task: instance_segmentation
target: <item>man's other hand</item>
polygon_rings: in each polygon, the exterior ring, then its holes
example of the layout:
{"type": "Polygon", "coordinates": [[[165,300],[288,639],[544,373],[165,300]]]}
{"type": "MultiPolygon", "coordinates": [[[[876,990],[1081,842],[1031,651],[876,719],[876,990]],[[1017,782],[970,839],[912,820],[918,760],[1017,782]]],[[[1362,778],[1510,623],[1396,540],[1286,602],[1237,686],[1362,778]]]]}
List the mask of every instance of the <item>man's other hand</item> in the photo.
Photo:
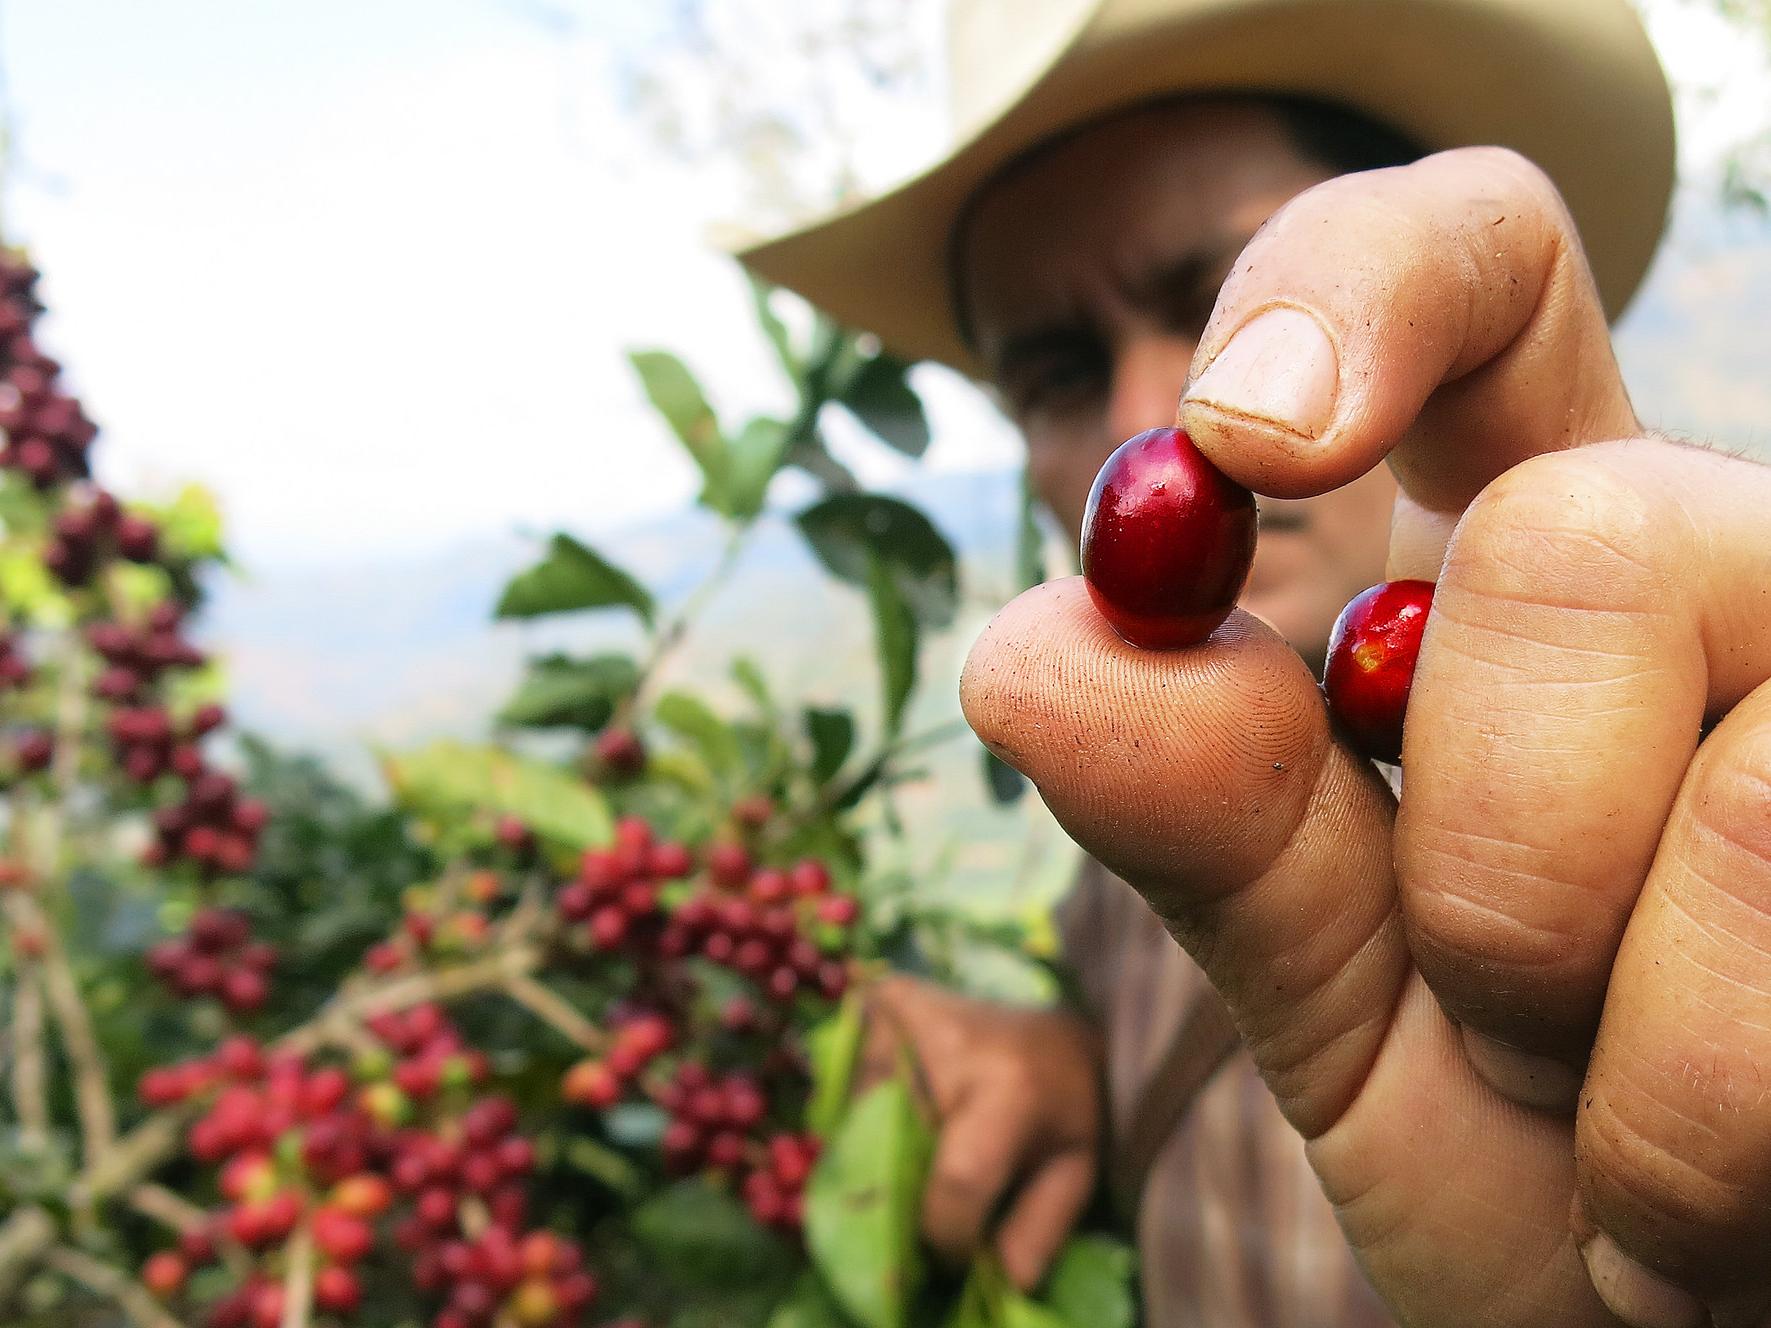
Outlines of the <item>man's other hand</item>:
{"type": "Polygon", "coordinates": [[[898,1072],[907,1054],[917,1087],[934,1115],[937,1144],[924,1197],[923,1228],[928,1243],[944,1260],[963,1265],[993,1231],[994,1247],[1010,1280],[1026,1291],[1038,1283],[1088,1203],[1095,1183],[1101,1118],[1099,1049],[1094,1033],[1084,1021],[1066,1012],[1012,1008],[973,1000],[914,979],[893,976],[869,992],[867,1033],[859,1078],[863,1087],[898,1072]]]}

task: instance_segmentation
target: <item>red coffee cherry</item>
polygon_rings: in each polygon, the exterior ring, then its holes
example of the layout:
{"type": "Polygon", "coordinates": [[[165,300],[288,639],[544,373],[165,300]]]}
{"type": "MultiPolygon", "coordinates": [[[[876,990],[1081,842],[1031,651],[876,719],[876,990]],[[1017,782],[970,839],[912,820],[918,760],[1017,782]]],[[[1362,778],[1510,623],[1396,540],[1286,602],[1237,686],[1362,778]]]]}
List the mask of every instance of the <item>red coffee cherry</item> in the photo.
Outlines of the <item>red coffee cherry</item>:
{"type": "Polygon", "coordinates": [[[1093,603],[1124,640],[1147,649],[1171,649],[1199,643],[1221,624],[1232,609],[1246,579],[1255,549],[1257,516],[1253,494],[1218,471],[1178,428],[1149,429],[1123,443],[1100,468],[1086,505],[1081,540],[1082,567],[1093,603]]]}
{"type": "Polygon", "coordinates": [[[1331,632],[1323,683],[1329,708],[1355,747],[1365,756],[1389,762],[1399,761],[1404,718],[1421,639],[1428,618],[1434,591],[1433,582],[1407,580],[1376,585],[1355,597],[1342,611],[1331,632]]]}
{"type": "Polygon", "coordinates": [[[185,1281],[188,1270],[185,1260],[178,1254],[170,1251],[159,1251],[148,1258],[141,1271],[141,1281],[157,1299],[166,1300],[177,1294],[185,1281]]]}

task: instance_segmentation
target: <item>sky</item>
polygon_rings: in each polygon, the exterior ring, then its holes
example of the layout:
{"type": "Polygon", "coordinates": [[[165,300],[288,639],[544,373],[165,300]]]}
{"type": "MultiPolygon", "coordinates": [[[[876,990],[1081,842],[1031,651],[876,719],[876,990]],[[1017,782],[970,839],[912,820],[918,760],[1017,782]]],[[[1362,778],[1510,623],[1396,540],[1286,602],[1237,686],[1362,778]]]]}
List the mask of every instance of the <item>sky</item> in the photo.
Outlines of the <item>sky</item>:
{"type": "MultiPolygon", "coordinates": [[[[640,60],[695,82],[668,41],[670,4],[533,0],[3,0],[0,37],[13,144],[0,205],[6,237],[33,250],[54,315],[42,336],[103,426],[102,475],[125,492],[155,494],[198,479],[222,497],[235,553],[248,568],[326,567],[421,554],[516,530],[613,531],[687,502],[694,483],[688,466],[645,407],[621,353],[626,346],[666,345],[696,366],[727,413],[783,408],[785,387],[753,330],[737,271],[704,244],[705,225],[739,206],[731,172],[661,161],[625,116],[619,93],[640,60]]],[[[1683,127],[1688,162],[1700,172],[1745,115],[1763,113],[1763,54],[1678,0],[1655,4],[1653,34],[1687,95],[1683,127]]],[[[938,436],[928,464],[947,471],[1001,468],[1016,459],[1011,434],[977,395],[941,370],[919,370],[938,436]]],[[[889,174],[934,145],[940,122],[926,100],[870,120],[857,145],[868,170],[889,174]]],[[[857,451],[867,480],[890,483],[895,467],[857,451]]],[[[1739,231],[1742,249],[1763,244],[1761,231],[1739,231]]],[[[920,23],[935,7],[910,4],[920,23]]]]}

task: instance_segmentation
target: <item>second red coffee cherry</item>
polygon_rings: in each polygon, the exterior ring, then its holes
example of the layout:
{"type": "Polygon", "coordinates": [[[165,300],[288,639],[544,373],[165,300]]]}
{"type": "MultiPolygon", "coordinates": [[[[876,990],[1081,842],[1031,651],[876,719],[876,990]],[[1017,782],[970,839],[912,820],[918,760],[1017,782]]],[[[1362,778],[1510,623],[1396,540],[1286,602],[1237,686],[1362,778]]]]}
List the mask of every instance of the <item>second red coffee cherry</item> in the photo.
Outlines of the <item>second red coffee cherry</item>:
{"type": "Polygon", "coordinates": [[[1203,641],[1230,613],[1247,577],[1256,543],[1257,514],[1253,494],[1218,471],[1179,428],[1160,428],[1139,434],[1122,444],[1101,467],[1086,504],[1081,539],[1082,570],[1093,602],[1122,638],[1150,650],[1183,647],[1203,641]]]}
{"type": "Polygon", "coordinates": [[[1433,583],[1416,579],[1379,584],[1359,594],[1343,609],[1331,632],[1323,684],[1330,709],[1358,750],[1368,757],[1393,763],[1399,760],[1404,720],[1418,653],[1434,592],[1433,583]]]}

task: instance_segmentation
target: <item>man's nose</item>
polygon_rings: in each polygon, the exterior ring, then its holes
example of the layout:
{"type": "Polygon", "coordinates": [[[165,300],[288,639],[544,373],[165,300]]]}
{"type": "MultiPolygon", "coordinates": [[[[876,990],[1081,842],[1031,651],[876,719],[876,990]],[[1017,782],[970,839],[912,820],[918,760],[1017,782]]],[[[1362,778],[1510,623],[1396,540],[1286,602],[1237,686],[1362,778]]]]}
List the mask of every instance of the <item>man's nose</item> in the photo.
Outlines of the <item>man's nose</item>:
{"type": "Polygon", "coordinates": [[[1118,347],[1106,420],[1116,443],[1144,430],[1173,424],[1196,343],[1192,338],[1159,333],[1148,333],[1129,338],[1118,347]]]}

